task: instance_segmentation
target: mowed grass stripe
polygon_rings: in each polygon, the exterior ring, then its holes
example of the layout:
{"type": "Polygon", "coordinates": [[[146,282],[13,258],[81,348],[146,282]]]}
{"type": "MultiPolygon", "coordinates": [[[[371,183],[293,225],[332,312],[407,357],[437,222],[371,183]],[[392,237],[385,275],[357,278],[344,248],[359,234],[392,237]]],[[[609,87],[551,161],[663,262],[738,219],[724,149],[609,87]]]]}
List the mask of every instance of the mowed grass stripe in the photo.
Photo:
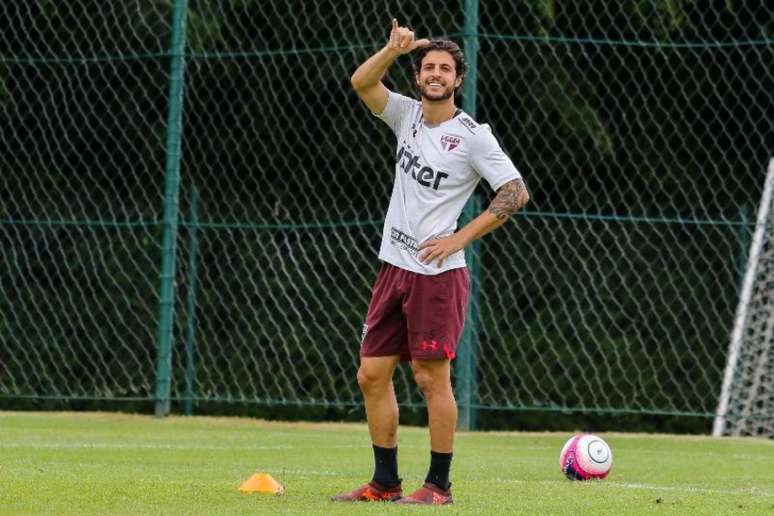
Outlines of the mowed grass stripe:
{"type": "MultiPolygon", "coordinates": [[[[174,417],[165,419],[119,414],[47,413],[0,413],[0,512],[76,514],[372,514],[406,512],[398,506],[362,504],[344,506],[327,501],[332,494],[367,481],[373,470],[368,430],[364,424],[279,423],[236,418],[174,417]],[[238,493],[237,486],[255,471],[267,471],[286,487],[282,497],[238,493]]],[[[611,477],[601,482],[580,483],[564,480],[558,468],[558,452],[571,433],[472,433],[458,434],[452,472],[455,506],[442,508],[447,514],[774,514],[774,475],[770,466],[774,442],[758,439],[713,439],[708,437],[603,433],[615,456],[611,477]]],[[[411,490],[421,485],[429,461],[428,429],[408,427],[399,431],[399,461],[405,489],[411,490]]]]}

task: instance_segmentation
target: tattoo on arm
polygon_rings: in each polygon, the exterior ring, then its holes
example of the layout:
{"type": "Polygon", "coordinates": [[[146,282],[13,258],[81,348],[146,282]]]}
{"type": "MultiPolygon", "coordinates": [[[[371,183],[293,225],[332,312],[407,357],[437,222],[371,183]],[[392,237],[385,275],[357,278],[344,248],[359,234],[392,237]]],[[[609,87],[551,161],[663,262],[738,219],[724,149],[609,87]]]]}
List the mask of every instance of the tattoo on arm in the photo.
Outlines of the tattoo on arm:
{"type": "Polygon", "coordinates": [[[488,210],[500,220],[506,219],[521,208],[525,204],[529,198],[523,181],[520,179],[516,179],[505,184],[498,190],[496,195],[490,204],[488,210]]]}

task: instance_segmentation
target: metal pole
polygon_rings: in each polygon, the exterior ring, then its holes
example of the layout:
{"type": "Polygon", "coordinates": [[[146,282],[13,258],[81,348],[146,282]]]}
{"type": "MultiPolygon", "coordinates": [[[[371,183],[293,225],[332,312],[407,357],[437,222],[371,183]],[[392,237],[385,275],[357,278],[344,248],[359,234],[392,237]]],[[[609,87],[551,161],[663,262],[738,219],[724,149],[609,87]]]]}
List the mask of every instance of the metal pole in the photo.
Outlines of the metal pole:
{"type": "Polygon", "coordinates": [[[198,221],[198,192],[195,186],[192,186],[190,196],[190,214],[188,228],[188,279],[186,343],[185,347],[186,353],[185,393],[184,414],[190,416],[193,412],[193,406],[195,371],[194,363],[195,349],[196,305],[198,241],[197,237],[198,221]]]}
{"type": "MultiPolygon", "coordinates": [[[[480,279],[480,241],[473,241],[467,250],[468,266],[471,282],[470,296],[465,326],[455,366],[455,380],[459,407],[458,430],[473,430],[476,426],[476,369],[478,350],[478,314],[480,279]]],[[[477,57],[479,44],[477,30],[478,30],[479,4],[478,0],[464,0],[464,52],[468,70],[462,86],[462,109],[472,117],[476,116],[477,57]]],[[[474,193],[464,208],[461,222],[462,226],[477,217],[481,210],[482,200],[474,193]]]]}
{"type": "MultiPolygon", "coordinates": [[[[477,411],[475,407],[477,400],[477,366],[479,350],[479,341],[478,337],[479,325],[480,279],[480,245],[477,241],[469,245],[467,257],[468,266],[471,282],[469,300],[465,325],[457,359],[455,366],[455,373],[459,407],[458,430],[474,430],[476,426],[476,419],[477,411]]],[[[481,201],[479,197],[473,197],[468,204],[468,217],[473,218],[481,211],[481,201]]]]}
{"type": "Polygon", "coordinates": [[[183,92],[185,63],[185,32],[187,9],[187,0],[174,0],[170,56],[169,103],[167,125],[162,245],[162,259],[160,281],[158,341],[158,351],[156,377],[156,397],[155,416],[160,417],[166,416],[170,409],[171,369],[171,359],[175,288],[175,270],[176,244],[178,224],[178,203],[180,176],[183,92]]]}

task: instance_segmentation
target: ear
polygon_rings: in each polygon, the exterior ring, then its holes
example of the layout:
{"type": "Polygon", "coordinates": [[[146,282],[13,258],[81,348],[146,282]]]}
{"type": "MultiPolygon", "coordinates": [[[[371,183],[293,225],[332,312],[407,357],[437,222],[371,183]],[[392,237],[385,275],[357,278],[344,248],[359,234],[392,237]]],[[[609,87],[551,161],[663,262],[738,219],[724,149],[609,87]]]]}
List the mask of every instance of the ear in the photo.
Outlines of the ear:
{"type": "Polygon", "coordinates": [[[459,87],[462,83],[464,79],[464,75],[462,76],[460,76],[455,79],[455,89],[459,87]]]}

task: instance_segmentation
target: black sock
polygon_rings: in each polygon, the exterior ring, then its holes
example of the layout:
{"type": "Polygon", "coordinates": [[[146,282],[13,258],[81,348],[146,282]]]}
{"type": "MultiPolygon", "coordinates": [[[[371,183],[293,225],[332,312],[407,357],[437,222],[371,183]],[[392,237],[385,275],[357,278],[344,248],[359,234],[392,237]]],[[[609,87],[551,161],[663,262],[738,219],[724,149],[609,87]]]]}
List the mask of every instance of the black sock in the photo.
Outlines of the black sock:
{"type": "Polygon", "coordinates": [[[431,463],[429,471],[425,481],[427,483],[432,483],[439,487],[446,492],[449,488],[449,473],[453,453],[442,453],[431,451],[431,463]]]}
{"type": "Polygon", "coordinates": [[[399,485],[401,481],[398,477],[397,454],[397,447],[393,448],[385,448],[373,445],[374,453],[375,468],[373,480],[386,488],[391,488],[399,485]]]}

